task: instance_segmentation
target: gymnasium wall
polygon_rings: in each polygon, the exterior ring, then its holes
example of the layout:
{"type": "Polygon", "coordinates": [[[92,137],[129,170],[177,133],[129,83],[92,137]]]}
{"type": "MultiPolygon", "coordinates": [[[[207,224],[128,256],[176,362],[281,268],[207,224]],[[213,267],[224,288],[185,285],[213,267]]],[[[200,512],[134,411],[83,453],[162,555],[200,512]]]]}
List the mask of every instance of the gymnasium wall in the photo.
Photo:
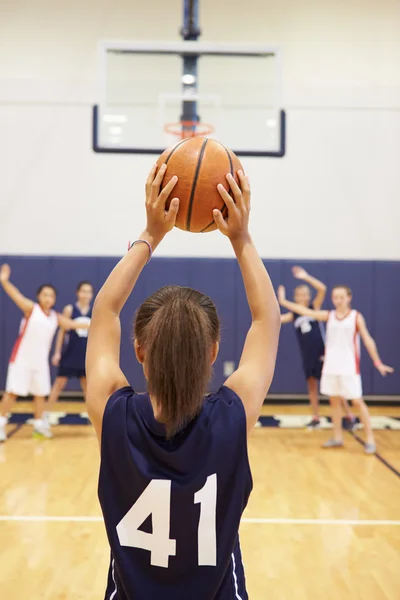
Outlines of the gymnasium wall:
{"type": "MultiPolygon", "coordinates": [[[[243,163],[252,180],[253,196],[252,232],[262,254],[265,258],[387,259],[400,260],[400,245],[398,241],[400,171],[398,167],[400,152],[400,3],[395,0],[302,0],[249,0],[245,3],[228,0],[201,0],[200,17],[204,40],[265,42],[282,47],[284,58],[283,102],[288,114],[287,156],[283,159],[248,159],[243,163]]],[[[122,253],[128,239],[138,234],[143,226],[143,181],[153,159],[147,157],[96,155],[91,152],[91,106],[96,100],[96,44],[99,39],[179,39],[181,0],[145,3],[140,0],[59,0],[24,0],[0,4],[0,253],[11,254],[111,256],[122,253]]],[[[195,237],[176,231],[159,247],[158,256],[231,257],[229,245],[218,233],[195,237]]]]}
{"type": "MultiPolygon", "coordinates": [[[[122,314],[122,330],[121,365],[132,385],[139,391],[146,389],[140,366],[136,363],[130,338],[134,312],[141,302],[159,287],[168,284],[189,285],[211,295],[217,305],[222,323],[222,337],[220,354],[215,366],[215,375],[210,389],[214,389],[224,381],[224,363],[231,362],[237,365],[250,320],[244,290],[236,261],[232,259],[180,258],[155,257],[147,266],[122,314]]],[[[338,283],[351,284],[354,294],[354,304],[364,315],[371,332],[375,337],[383,359],[396,368],[395,374],[384,379],[377,373],[363,348],[362,355],[362,371],[366,395],[399,395],[400,389],[399,347],[400,331],[399,309],[400,285],[400,262],[342,261],[305,261],[304,266],[330,286],[338,283]]],[[[34,297],[38,284],[47,281],[53,283],[58,289],[57,309],[61,310],[64,305],[73,301],[77,281],[90,278],[97,291],[118,259],[109,257],[28,257],[0,256],[0,263],[6,260],[12,265],[12,281],[29,297],[34,297]]],[[[270,392],[278,394],[306,393],[293,325],[284,325],[282,329],[275,377],[270,392]]],[[[16,335],[21,314],[5,294],[0,291],[0,390],[4,388],[7,363],[16,335]]],[[[288,294],[292,295],[295,282],[290,273],[293,261],[269,260],[266,263],[275,287],[282,283],[287,284],[288,294]]],[[[327,308],[331,306],[328,298],[325,304],[327,308]]]]}

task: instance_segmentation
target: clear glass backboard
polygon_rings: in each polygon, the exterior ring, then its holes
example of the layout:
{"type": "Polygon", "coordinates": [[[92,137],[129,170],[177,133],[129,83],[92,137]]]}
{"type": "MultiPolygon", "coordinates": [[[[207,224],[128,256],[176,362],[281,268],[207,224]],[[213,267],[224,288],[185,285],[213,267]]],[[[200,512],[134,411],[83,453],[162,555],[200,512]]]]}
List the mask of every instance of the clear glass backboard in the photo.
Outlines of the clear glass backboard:
{"type": "Polygon", "coordinates": [[[196,42],[102,42],[99,46],[99,100],[93,111],[93,149],[99,152],[159,153],[181,138],[196,135],[203,135],[216,138],[240,155],[273,156],[282,157],[285,151],[285,115],[281,105],[281,58],[278,49],[255,44],[231,44],[196,42]],[[183,69],[183,56],[191,69],[183,69]]]}

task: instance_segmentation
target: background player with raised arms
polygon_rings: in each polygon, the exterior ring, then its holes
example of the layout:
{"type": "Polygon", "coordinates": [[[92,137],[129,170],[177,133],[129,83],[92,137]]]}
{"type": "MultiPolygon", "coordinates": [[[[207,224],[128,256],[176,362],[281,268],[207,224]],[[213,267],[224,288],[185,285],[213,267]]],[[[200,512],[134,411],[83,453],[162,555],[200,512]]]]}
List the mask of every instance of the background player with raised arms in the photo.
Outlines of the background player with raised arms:
{"type": "MultiPolygon", "coordinates": [[[[325,349],[324,334],[320,322],[310,315],[304,315],[291,311],[281,315],[281,323],[293,323],[298,341],[301,354],[303,369],[307,384],[310,403],[313,415],[312,419],[306,426],[310,429],[318,429],[320,425],[319,402],[319,383],[321,378],[325,349]]],[[[294,293],[294,302],[310,309],[320,310],[325,299],[327,287],[324,283],[311,275],[301,266],[294,266],[291,271],[296,279],[302,280],[306,283],[296,286],[294,293]],[[312,299],[309,285],[313,287],[318,293],[312,299]]],[[[351,428],[357,422],[349,407],[347,399],[343,399],[343,405],[351,428]]]]}
{"type": "Polygon", "coordinates": [[[50,392],[51,385],[50,378],[49,353],[54,336],[59,325],[67,330],[81,327],[88,329],[88,324],[80,324],[62,315],[58,314],[53,310],[56,300],[56,289],[50,284],[42,284],[37,291],[37,303],[26,297],[10,281],[11,270],[8,264],[3,264],[0,269],[0,282],[4,290],[24,314],[20,327],[19,334],[12,351],[7,372],[6,391],[0,404],[0,441],[6,441],[6,432],[7,416],[14,402],[18,396],[26,396],[31,393],[34,397],[34,436],[48,438],[52,436],[47,422],[42,418],[44,409],[45,398],[50,392]]]}
{"type": "Polygon", "coordinates": [[[375,453],[376,447],[368,409],[362,397],[362,385],[360,371],[360,335],[376,369],[384,376],[393,372],[392,368],[383,364],[379,356],[375,342],[368,330],[363,315],[351,307],[352,293],[350,287],[338,285],[334,287],[332,293],[332,300],[335,310],[313,310],[286,300],[285,287],[281,285],[278,290],[278,296],[281,305],[289,310],[305,316],[310,316],[319,321],[327,322],[326,347],[325,357],[321,382],[321,392],[325,395],[329,396],[332,408],[333,432],[333,437],[324,444],[325,448],[343,447],[342,414],[342,401],[346,398],[352,401],[359,410],[366,437],[365,450],[367,454],[375,453]]]}
{"type": "Polygon", "coordinates": [[[176,286],[163,288],[148,298],[138,310],[134,327],[135,351],[148,382],[149,394],[135,395],[119,365],[121,330],[119,315],[151,253],[174,226],[179,205],[178,199],[172,199],[168,213],[164,206],[177,180],[173,177],[160,194],[160,187],[165,171],[165,165],[157,172],[153,167],[146,184],[147,228],[111,273],[95,300],[87,353],[87,399],[88,411],[101,444],[101,466],[99,480],[99,496],[111,550],[111,560],[106,600],[162,598],[166,600],[222,600],[247,599],[238,533],[238,527],[252,487],[247,451],[247,437],[255,424],[273,376],[280,328],[280,311],[270,279],[249,235],[250,190],[247,178],[239,171],[241,190],[230,174],[227,178],[235,200],[219,184],[218,189],[228,209],[227,221],[215,210],[214,219],[220,231],[229,238],[240,266],[252,318],[239,365],[218,392],[205,396],[219,345],[219,320],[212,300],[200,292],[176,286]],[[152,528],[147,525],[151,514],[152,528]]]}

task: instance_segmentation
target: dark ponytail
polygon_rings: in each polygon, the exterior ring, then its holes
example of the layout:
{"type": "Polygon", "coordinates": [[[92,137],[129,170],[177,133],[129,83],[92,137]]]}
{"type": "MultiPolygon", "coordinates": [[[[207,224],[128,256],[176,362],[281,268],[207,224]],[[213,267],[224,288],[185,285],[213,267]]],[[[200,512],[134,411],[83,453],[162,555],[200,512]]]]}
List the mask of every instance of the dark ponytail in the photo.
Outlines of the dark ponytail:
{"type": "Polygon", "coordinates": [[[210,298],[192,289],[176,286],[169,286],[159,290],[144,302],[137,312],[135,323],[135,337],[144,352],[147,372],[149,393],[156,401],[159,407],[159,420],[165,424],[167,437],[171,437],[199,414],[212,372],[211,357],[213,344],[219,340],[219,321],[215,306],[210,298]]]}

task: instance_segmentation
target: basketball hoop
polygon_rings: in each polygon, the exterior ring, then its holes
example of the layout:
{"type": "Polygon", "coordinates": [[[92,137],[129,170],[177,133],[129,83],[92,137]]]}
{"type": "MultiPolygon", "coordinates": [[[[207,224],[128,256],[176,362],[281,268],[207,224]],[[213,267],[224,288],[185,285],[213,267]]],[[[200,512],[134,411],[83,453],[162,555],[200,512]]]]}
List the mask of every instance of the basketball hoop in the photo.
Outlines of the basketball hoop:
{"type": "Polygon", "coordinates": [[[164,127],[164,131],[169,134],[177,137],[180,139],[186,139],[201,136],[206,136],[212,134],[214,131],[214,127],[211,125],[195,121],[180,121],[182,122],[171,123],[167,123],[164,127]]]}

